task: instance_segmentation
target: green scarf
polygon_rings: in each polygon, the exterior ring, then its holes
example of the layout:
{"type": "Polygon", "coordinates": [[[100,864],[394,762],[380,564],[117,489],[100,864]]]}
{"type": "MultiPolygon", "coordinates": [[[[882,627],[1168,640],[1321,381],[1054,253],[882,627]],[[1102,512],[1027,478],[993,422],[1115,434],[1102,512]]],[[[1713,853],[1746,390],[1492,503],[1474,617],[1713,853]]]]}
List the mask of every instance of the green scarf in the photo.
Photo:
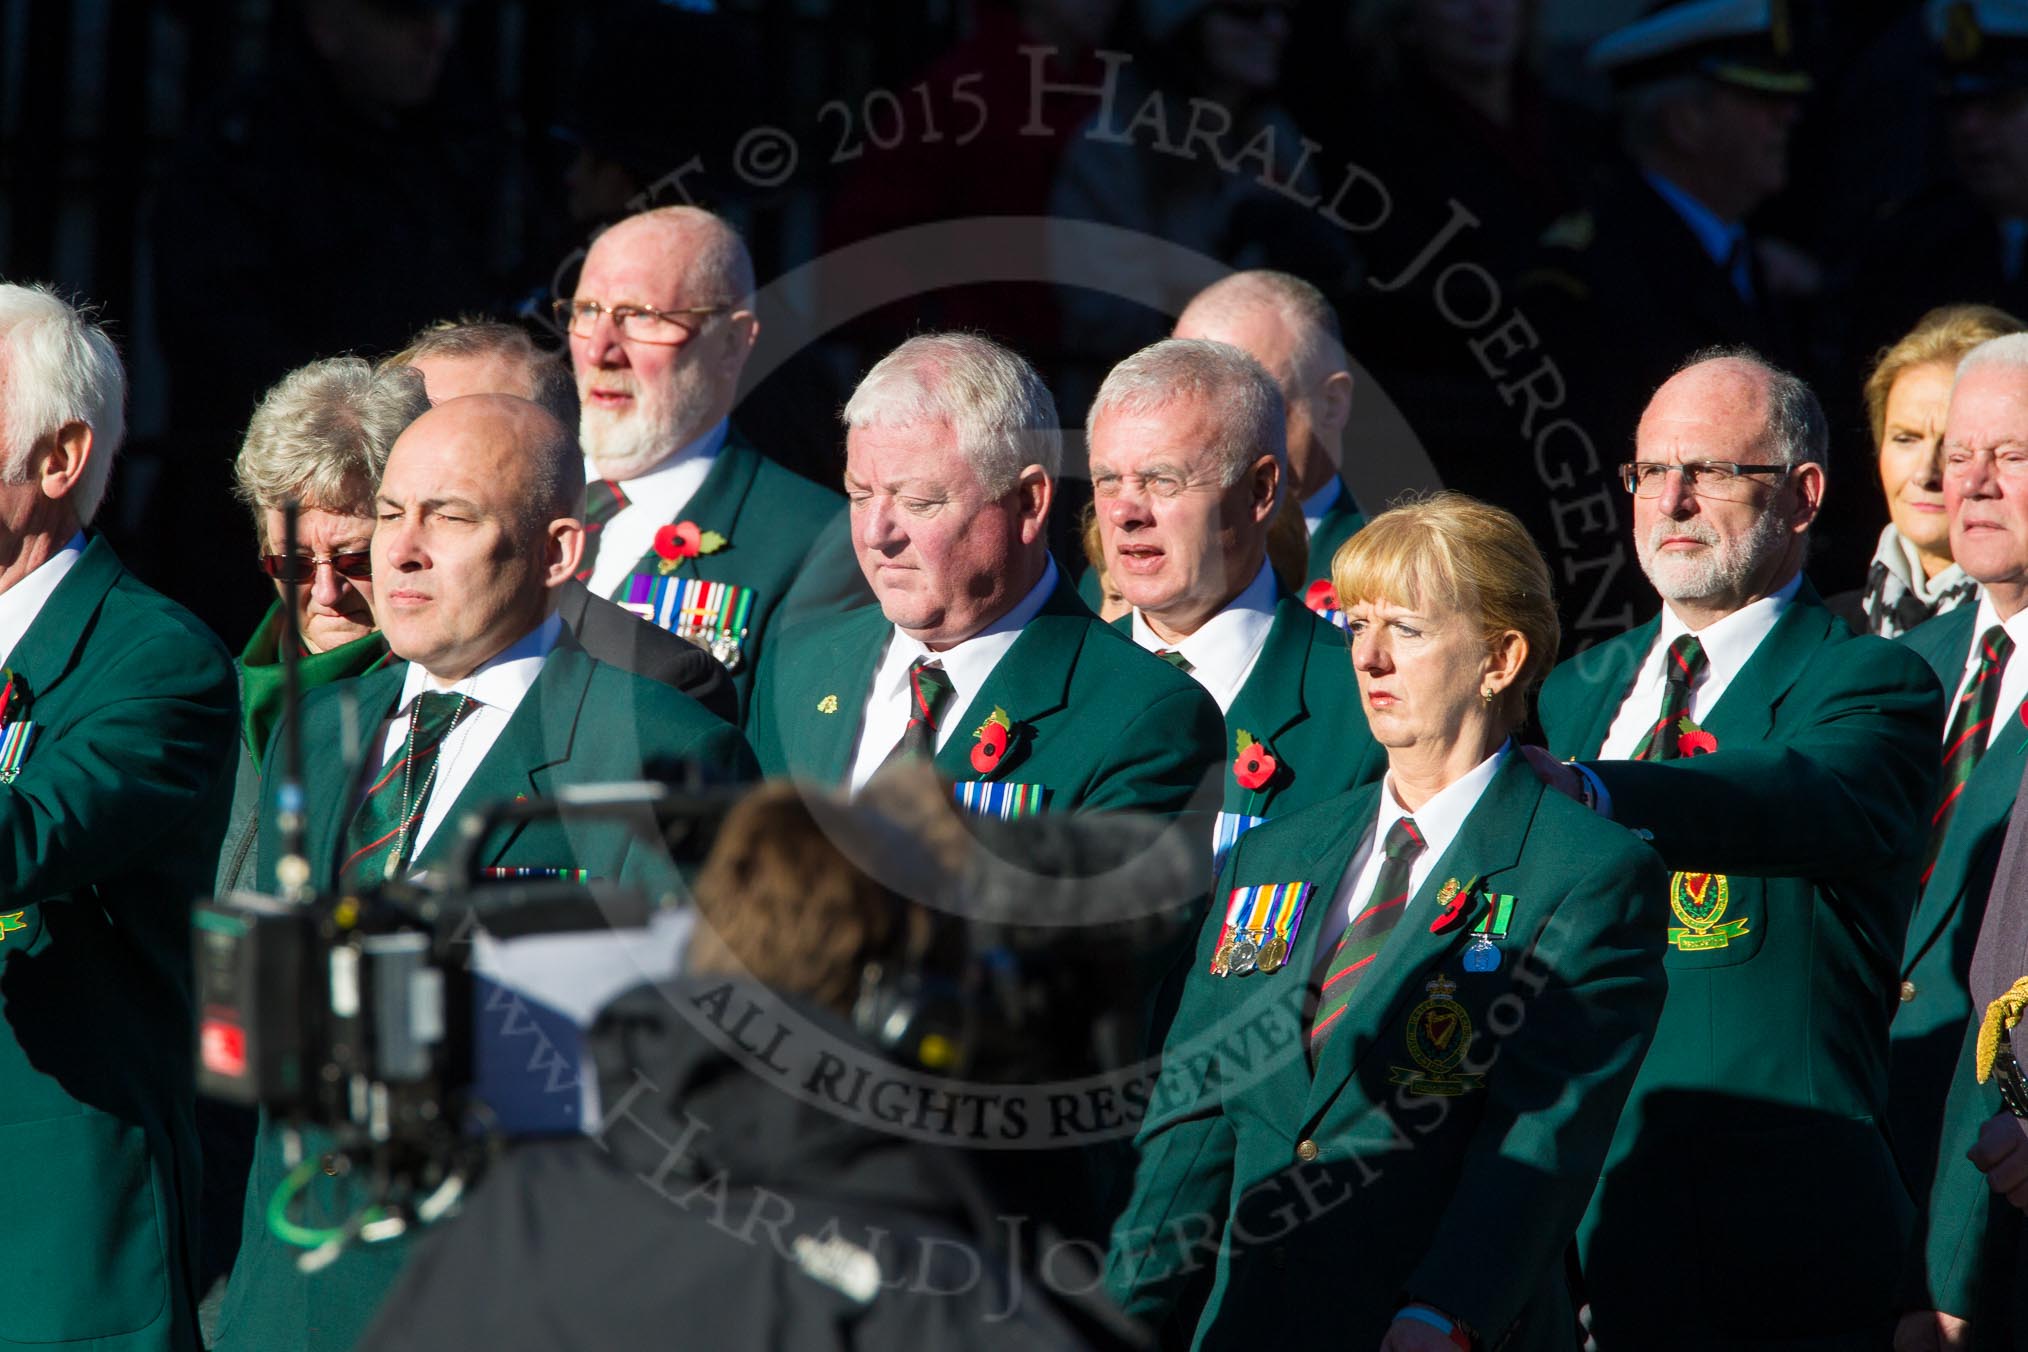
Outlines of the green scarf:
{"type": "MultiPolygon", "coordinates": [[[[246,743],[257,765],[264,760],[270,739],[281,714],[284,689],[283,668],[279,660],[280,604],[279,599],[259,624],[239,660],[246,743]]],[[[304,694],[325,684],[367,673],[389,656],[383,635],[375,631],[331,650],[304,656],[298,666],[300,688],[304,694]]]]}

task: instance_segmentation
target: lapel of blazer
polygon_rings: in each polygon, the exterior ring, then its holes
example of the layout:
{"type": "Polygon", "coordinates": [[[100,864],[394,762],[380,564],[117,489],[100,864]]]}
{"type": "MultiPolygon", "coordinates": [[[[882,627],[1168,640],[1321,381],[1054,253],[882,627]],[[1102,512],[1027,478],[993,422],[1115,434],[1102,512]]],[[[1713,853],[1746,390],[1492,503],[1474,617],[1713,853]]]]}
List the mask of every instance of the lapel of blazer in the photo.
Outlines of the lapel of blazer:
{"type": "MultiPolygon", "coordinates": [[[[717,581],[721,559],[736,571],[735,554],[742,544],[755,544],[741,539],[739,524],[744,505],[759,470],[759,454],[729,426],[725,440],[706,477],[683,509],[679,519],[695,522],[701,530],[712,530],[724,536],[728,544],[722,552],[699,556],[691,561],[699,577],[710,576],[717,581]]],[[[659,558],[651,547],[632,568],[632,574],[659,577],[659,558]]],[[[687,568],[676,576],[693,576],[687,568]]]]}
{"type": "Polygon", "coordinates": [[[307,729],[304,734],[305,796],[311,807],[305,833],[305,846],[314,876],[336,886],[336,869],[342,861],[341,842],[361,795],[383,763],[381,748],[386,723],[393,713],[406,677],[407,663],[398,660],[349,682],[334,682],[329,722],[339,722],[337,703],[349,693],[356,701],[356,724],[365,740],[359,752],[360,763],[347,764],[344,757],[312,754],[307,729]]]}
{"type": "Polygon", "coordinates": [[[1843,624],[1818,602],[1813,588],[1806,582],[1699,725],[1715,737],[1721,750],[1733,737],[1745,741],[1761,741],[1772,731],[1776,709],[1824,641],[1832,626],[1843,624]]]}
{"type": "Polygon", "coordinates": [[[1408,1009],[1425,998],[1420,976],[1449,950],[1463,944],[1478,916],[1469,912],[1463,921],[1440,935],[1429,930],[1438,909],[1434,899],[1448,880],[1479,887],[1517,862],[1544,789],[1517,748],[1510,748],[1506,759],[1462,825],[1450,848],[1436,861],[1374,963],[1374,976],[1361,982],[1324,1047],[1304,1111],[1303,1134],[1310,1134],[1375,1047],[1399,1044],[1395,1035],[1408,1009]]]}
{"type": "Polygon", "coordinates": [[[1586,701],[1569,726],[1576,730],[1569,739],[1558,737],[1552,749],[1558,755],[1581,760],[1596,758],[1633,684],[1642,661],[1649,653],[1659,632],[1659,615],[1618,639],[1594,647],[1572,658],[1579,681],[1573,697],[1586,701]]]}
{"type": "Polygon", "coordinates": [[[7,665],[19,674],[29,693],[28,718],[37,722],[36,702],[57,689],[72,669],[85,634],[103,600],[125,569],[103,537],[92,535],[80,557],[49,596],[7,659],[7,665]]]}
{"type": "Polygon", "coordinates": [[[852,611],[808,642],[805,652],[786,645],[776,661],[798,661],[799,680],[782,683],[789,688],[782,697],[793,702],[792,708],[774,710],[775,725],[782,729],[787,763],[822,783],[843,784],[849,779],[861,735],[873,678],[894,629],[877,604],[852,611]],[[831,713],[824,706],[835,699],[831,713]]]}
{"type": "MultiPolygon", "coordinates": [[[[542,797],[551,794],[551,769],[570,760],[595,665],[564,629],[534,683],[415,860],[419,866],[438,866],[454,854],[464,817],[491,804],[521,796],[542,797]]],[[[520,832],[519,823],[491,833],[477,862],[484,866],[496,863],[520,832]]]]}
{"type": "MultiPolygon", "coordinates": [[[[1237,757],[1237,731],[1243,729],[1280,758],[1274,747],[1277,738],[1309,713],[1304,698],[1305,679],[1311,654],[1311,614],[1300,599],[1285,594],[1277,601],[1273,620],[1255,664],[1226,713],[1226,757],[1237,757]]],[[[1228,758],[1220,767],[1226,812],[1247,812],[1256,795],[1238,786],[1228,758]]],[[[1292,773],[1284,759],[1274,781],[1259,796],[1258,806],[1265,812],[1292,773]]]]}
{"type": "MultiPolygon", "coordinates": [[[[1987,746],[1954,807],[1932,875],[1920,893],[1904,947],[1903,977],[1910,975],[1917,963],[1935,943],[1961,905],[1968,876],[1992,833],[2010,814],[2022,776],[2022,756],[2028,749],[2028,731],[2021,715],[2028,705],[1997,715],[1987,746]]],[[[1937,673],[1949,700],[1954,703],[1973,637],[1973,623],[1969,618],[1962,628],[1962,640],[1941,656],[1955,658],[1955,664],[1937,673]]]]}
{"type": "Polygon", "coordinates": [[[972,732],[985,723],[996,707],[1004,709],[1015,730],[1007,750],[991,777],[996,781],[1018,781],[1019,765],[1031,755],[1037,732],[1034,724],[1066,705],[1072,668],[1096,621],[1059,568],[1058,583],[1043,607],[1027,624],[968,703],[956,729],[936,754],[934,765],[947,779],[972,780],[979,777],[970,760],[975,741],[972,732]]]}

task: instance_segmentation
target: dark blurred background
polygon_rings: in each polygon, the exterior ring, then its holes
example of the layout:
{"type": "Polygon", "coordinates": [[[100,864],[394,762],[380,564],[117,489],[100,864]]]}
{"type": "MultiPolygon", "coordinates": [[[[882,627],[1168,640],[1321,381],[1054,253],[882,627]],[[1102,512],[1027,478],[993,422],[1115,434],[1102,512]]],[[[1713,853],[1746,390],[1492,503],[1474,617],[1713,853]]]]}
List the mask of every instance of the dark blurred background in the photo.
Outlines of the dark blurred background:
{"type": "Polygon", "coordinates": [[[1556,566],[1573,647],[1607,636],[1648,612],[1612,479],[1648,391],[1692,345],[1751,340],[1816,383],[1834,421],[1833,492],[1811,573],[1827,593],[1858,585],[1885,518],[1859,388],[1873,354],[1933,303],[2017,303],[2028,202],[2028,78],[1945,101],[1926,6],[1905,0],[1828,0],[1775,7],[1812,93],[1761,109],[1760,142],[1733,147],[1754,255],[1739,295],[1715,312],[1673,294],[1669,228],[1627,213],[1626,104],[1583,59],[1592,41],[1642,11],[1640,0],[884,0],[467,0],[5,0],[0,92],[0,274],[47,282],[100,305],[132,371],[132,440],[102,522],[143,577],[193,607],[235,647],[267,602],[228,471],[253,402],[283,372],[317,355],[391,352],[427,321],[468,312],[537,318],[592,230],[642,205],[691,200],[729,215],[748,237],[767,295],[757,381],[736,416],[769,454],[827,483],[838,471],[836,408],[869,361],[907,332],[960,323],[1010,340],[1045,370],[1073,426],[1107,365],[1160,334],[1203,275],[1131,246],[1114,258],[1028,227],[956,262],[923,248],[837,257],[839,248],[935,221],[1047,216],[1115,225],[1230,266],[1281,266],[1316,281],[1337,304],[1360,375],[1397,405],[1443,480],[1519,511],[1556,566]],[[1339,195],[1350,163],[1387,185],[1386,221],[1362,229],[1359,194],[1339,195]],[[1461,207],[1477,220],[1412,281],[1389,290],[1461,207]],[[794,141],[796,160],[739,158],[765,124],[794,141]],[[1110,71],[1113,138],[1088,134],[1110,71]]]}

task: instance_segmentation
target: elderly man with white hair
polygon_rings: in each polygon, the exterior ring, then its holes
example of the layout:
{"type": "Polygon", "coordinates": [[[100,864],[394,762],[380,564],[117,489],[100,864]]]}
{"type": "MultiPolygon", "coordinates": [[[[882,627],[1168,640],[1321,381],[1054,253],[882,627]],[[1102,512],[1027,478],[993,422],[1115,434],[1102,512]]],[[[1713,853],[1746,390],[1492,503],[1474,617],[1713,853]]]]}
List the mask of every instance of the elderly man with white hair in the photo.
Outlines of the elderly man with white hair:
{"type": "Polygon", "coordinates": [[[1213,698],[1180,670],[1140,650],[1089,613],[1048,553],[1046,527],[1062,450],[1054,400],[1025,360],[984,338],[953,333],[912,338],[872,368],[846,405],[847,463],[844,477],[858,562],[880,605],[794,626],[767,663],[756,686],[749,728],[763,770],[860,787],[892,758],[929,758],[969,809],[1001,816],[1110,809],[1173,813],[1190,805],[1221,759],[1222,725],[1213,698]]]}
{"type": "Polygon", "coordinates": [[[236,728],[235,681],[226,650],[190,615],[134,579],[90,525],[104,497],[123,430],[124,372],[111,340],[89,319],[42,287],[0,285],[0,398],[4,398],[5,456],[0,491],[0,828],[12,845],[0,856],[0,1160],[0,1266],[9,1274],[9,1295],[0,1305],[0,1345],[90,1346],[98,1352],[193,1352],[199,1345],[193,1298],[199,1153],[193,1118],[194,1021],[189,966],[190,902],[208,891],[230,800],[236,728]]]}
{"type": "Polygon", "coordinates": [[[1332,558],[1339,546],[1362,526],[1365,520],[1340,472],[1344,461],[1344,435],[1351,416],[1354,379],[1348,367],[1339,320],[1330,302],[1316,286],[1288,273],[1264,268],[1237,272],[1198,292],[1177,320],[1172,336],[1181,339],[1204,339],[1232,344],[1258,361],[1276,385],[1284,405],[1287,492],[1293,496],[1303,515],[1310,543],[1307,583],[1318,598],[1311,609],[1334,611],[1327,599],[1332,558]]]}
{"type": "Polygon", "coordinates": [[[1279,588],[1267,556],[1267,534],[1287,491],[1283,399],[1263,366],[1238,348],[1219,342],[1171,338],[1144,349],[1115,366],[1102,385],[1087,417],[1090,466],[1105,569],[1131,610],[1115,626],[1198,681],[1224,712],[1227,738],[1217,839],[1220,856],[1240,834],[1267,817],[1331,797],[1380,776],[1386,761],[1367,731],[1345,635],[1279,588]]]}

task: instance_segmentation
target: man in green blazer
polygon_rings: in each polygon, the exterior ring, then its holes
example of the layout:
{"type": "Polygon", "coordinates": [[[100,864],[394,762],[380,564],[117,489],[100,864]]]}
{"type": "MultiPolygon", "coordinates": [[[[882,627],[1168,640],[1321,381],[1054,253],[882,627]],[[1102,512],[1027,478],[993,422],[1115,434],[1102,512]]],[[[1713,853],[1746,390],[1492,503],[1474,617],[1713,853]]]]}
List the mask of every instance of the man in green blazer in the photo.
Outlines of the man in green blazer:
{"type": "Polygon", "coordinates": [[[1921,659],[1886,641],[1851,635],[1800,574],[1805,538],[1824,493],[1825,419],[1803,383],[1741,351],[1693,362],[1660,388],[1640,422],[1628,482],[1636,553],[1666,605],[1659,619],[1563,663],[1546,682],[1539,713],[1553,755],[1580,759],[1577,770],[1537,755],[1551,781],[1648,837],[1671,870],[1667,912],[1649,918],[1666,936],[1669,998],[1578,1241],[1599,1349],[1729,1346],[1798,1348],[1875,1347],[1893,1318],[1893,1285],[1912,1214],[1880,1123],[1886,1107],[1887,1026],[1936,772],[1941,692],[1921,659]]]}
{"type": "Polygon", "coordinates": [[[1969,963],[2028,748],[2028,728],[2018,716],[2028,692],[2028,661],[2017,654],[2028,641],[2028,485],[2017,483],[1998,457],[2001,448],[2028,438],[2028,344],[1988,344],[1967,354],[1953,389],[1944,437],[1943,491],[1955,558],[1980,585],[1977,605],[1959,608],[1913,631],[1902,640],[1927,661],[1952,699],[1940,757],[1946,772],[1931,817],[1925,874],[1901,961],[1900,1004],[1891,1028],[1890,1126],[1898,1160],[1918,1202],[1935,1171],[1942,1109],[1958,1066],[1966,1021],[1975,1013],[1967,987],[1969,963]]]}
{"type": "Polygon", "coordinates": [[[747,727],[763,771],[861,787],[892,757],[930,758],[966,808],[995,815],[1111,809],[1177,813],[1204,796],[1222,760],[1223,731],[1216,704],[1192,679],[1101,624],[1082,604],[1047,552],[1046,526],[1061,449],[1056,410],[1047,390],[1021,357],[981,337],[945,333],[909,340],[874,367],[847,404],[847,486],[859,563],[880,605],[790,624],[758,679],[747,727]]]}
{"type": "Polygon", "coordinates": [[[1090,466],[1107,574],[1132,608],[1114,627],[1196,679],[1224,711],[1227,736],[1215,849],[1219,859],[1241,833],[1264,820],[1379,778],[1386,758],[1368,731],[1344,633],[1278,589],[1267,555],[1267,536],[1285,490],[1282,397],[1261,366],[1238,348],[1208,340],[1170,339],[1154,345],[1116,365],[1100,388],[1087,417],[1090,466]]]}
{"type": "Polygon", "coordinates": [[[95,1352],[195,1352],[199,1149],[194,1122],[189,904],[208,892],[230,800],[237,713],[231,661],[200,622],[129,575],[104,539],[85,530],[101,504],[123,428],[124,372],[109,338],[44,289],[0,285],[0,339],[9,463],[0,492],[0,760],[0,823],[10,841],[0,882],[0,1151],[0,1254],[11,1292],[0,1304],[0,1348],[90,1347],[95,1352]]]}
{"type": "Polygon", "coordinates": [[[1473,1348],[1569,1349],[1572,1319],[1562,1254],[1592,1187],[1664,993],[1649,899],[1664,887],[1660,863],[1636,838],[1546,790],[1520,755],[1509,751],[1420,882],[1312,1067],[1306,1058],[1321,922],[1388,790],[1372,784],[1267,822],[1244,835],[1227,860],[1215,902],[1255,889],[1308,889],[1285,959],[1272,970],[1218,974],[1222,910],[1204,926],[1138,1143],[1142,1155],[1132,1201],[1114,1227],[1107,1285],[1124,1309],[1156,1329],[1164,1346],[1378,1348],[1403,1303],[1425,1303],[1478,1332],[1473,1348]],[[1461,892],[1471,899],[1450,925],[1441,918],[1461,892]],[[1499,955],[1490,969],[1471,955],[1482,944],[1499,955]]]}
{"type": "MultiPolygon", "coordinates": [[[[736,730],[678,691],[587,658],[554,614],[556,598],[581,559],[581,465],[567,431],[531,402],[484,394],[448,401],[416,421],[395,443],[378,491],[373,553],[376,616],[400,665],[320,689],[304,703],[306,854],[322,888],[440,873],[456,850],[456,823],[467,813],[503,799],[546,796],[567,785],[654,777],[693,762],[725,778],[750,777],[753,762],[736,730]],[[348,722],[366,730],[361,774],[342,742],[348,722]]],[[[673,970],[684,931],[679,916],[663,915],[647,929],[601,936],[587,955],[584,937],[475,943],[482,1006],[475,1038],[479,1092],[510,1129],[552,1133],[586,1127],[597,1106],[580,1098],[579,1032],[606,997],[673,970]]],[[[350,1349],[406,1256],[406,1240],[355,1246],[314,1276],[297,1271],[298,1250],[271,1230],[268,1210],[288,1174],[276,1125],[265,1121],[248,1190],[240,1255],[229,1283],[216,1346],[226,1349],[350,1349]]],[[[490,837],[475,862],[481,869],[633,882],[660,896],[674,880],[665,855],[610,823],[532,822],[490,837]]],[[[306,1153],[328,1164],[299,1201],[330,1226],[365,1204],[364,1190],[341,1177],[327,1137],[309,1132],[306,1153]]],[[[280,845],[271,808],[263,817],[259,869],[272,886],[280,845]]]]}
{"type": "Polygon", "coordinates": [[[598,237],[587,256],[573,297],[556,303],[567,330],[581,405],[580,433],[587,460],[586,545],[578,580],[646,619],[705,644],[728,667],[744,709],[766,634],[816,538],[840,513],[837,495],[768,460],[728,423],[743,372],[758,336],[752,263],[742,241],[726,222],[698,208],[664,207],[627,218],[598,237]]]}
{"type": "Polygon", "coordinates": [[[1354,381],[1347,364],[1337,313],[1323,293],[1310,283],[1285,272],[1259,269],[1234,273],[1200,292],[1180,315],[1172,336],[1226,342],[1255,358],[1275,382],[1284,400],[1288,488],[1300,503],[1310,537],[1309,566],[1304,599],[1317,598],[1311,609],[1342,619],[1327,597],[1332,559],[1340,545],[1360,528],[1365,520],[1339,470],[1345,461],[1344,435],[1351,413],[1354,381]]]}

